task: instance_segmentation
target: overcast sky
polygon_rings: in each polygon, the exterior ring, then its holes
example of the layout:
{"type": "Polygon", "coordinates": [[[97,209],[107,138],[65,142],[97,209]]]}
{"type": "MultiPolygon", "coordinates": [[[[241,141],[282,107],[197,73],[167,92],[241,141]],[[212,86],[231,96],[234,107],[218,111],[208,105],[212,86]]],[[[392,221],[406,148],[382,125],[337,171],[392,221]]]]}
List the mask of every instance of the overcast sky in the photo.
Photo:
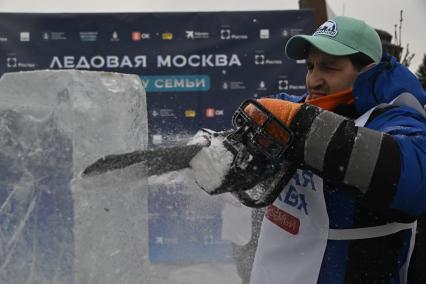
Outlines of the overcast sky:
{"type": "MultiPolygon", "coordinates": [[[[204,0],[124,0],[116,1],[94,0],[19,0],[0,0],[0,12],[137,12],[160,11],[223,11],[246,10],[277,10],[298,9],[298,0],[204,0]]],[[[399,23],[400,10],[404,11],[404,20],[402,26],[402,44],[404,48],[408,42],[410,51],[415,54],[410,67],[411,71],[416,71],[421,63],[426,50],[426,0],[327,0],[328,4],[335,14],[355,17],[364,20],[375,28],[382,29],[394,35],[394,25],[399,23]]]]}

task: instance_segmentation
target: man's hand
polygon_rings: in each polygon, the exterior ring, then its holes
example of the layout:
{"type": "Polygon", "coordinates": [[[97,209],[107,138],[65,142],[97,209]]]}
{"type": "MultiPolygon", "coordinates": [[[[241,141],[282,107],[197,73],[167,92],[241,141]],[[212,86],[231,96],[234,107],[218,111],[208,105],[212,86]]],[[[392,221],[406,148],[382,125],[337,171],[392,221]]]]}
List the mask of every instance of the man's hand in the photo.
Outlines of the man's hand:
{"type": "MultiPolygon", "coordinates": [[[[287,126],[290,126],[292,121],[296,114],[299,110],[302,104],[300,103],[295,103],[279,99],[265,98],[257,100],[261,105],[265,107],[268,111],[284,124],[287,126]]],[[[254,105],[249,105],[244,111],[256,122],[260,124],[262,123],[260,115],[257,110],[252,106],[254,105]]]]}

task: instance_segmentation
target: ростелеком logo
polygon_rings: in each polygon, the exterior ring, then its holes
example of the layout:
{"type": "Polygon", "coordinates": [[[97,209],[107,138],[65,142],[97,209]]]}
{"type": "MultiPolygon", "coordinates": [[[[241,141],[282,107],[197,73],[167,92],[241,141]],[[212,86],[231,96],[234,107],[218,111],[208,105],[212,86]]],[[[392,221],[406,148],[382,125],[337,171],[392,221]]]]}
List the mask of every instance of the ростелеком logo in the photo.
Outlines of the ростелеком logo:
{"type": "Polygon", "coordinates": [[[336,36],[338,31],[337,28],[336,22],[331,20],[329,20],[324,23],[314,32],[313,36],[322,35],[331,36],[329,37],[334,37],[336,36]]]}

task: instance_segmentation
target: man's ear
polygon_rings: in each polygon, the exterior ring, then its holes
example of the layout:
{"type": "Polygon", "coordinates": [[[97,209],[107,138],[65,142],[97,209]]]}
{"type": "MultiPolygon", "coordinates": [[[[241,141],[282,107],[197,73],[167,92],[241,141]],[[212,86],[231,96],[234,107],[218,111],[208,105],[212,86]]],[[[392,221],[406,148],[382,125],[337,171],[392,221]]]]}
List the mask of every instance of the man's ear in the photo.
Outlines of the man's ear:
{"type": "Polygon", "coordinates": [[[376,65],[376,63],[372,62],[374,63],[371,63],[363,67],[360,71],[360,73],[364,72],[370,69],[376,65]]]}

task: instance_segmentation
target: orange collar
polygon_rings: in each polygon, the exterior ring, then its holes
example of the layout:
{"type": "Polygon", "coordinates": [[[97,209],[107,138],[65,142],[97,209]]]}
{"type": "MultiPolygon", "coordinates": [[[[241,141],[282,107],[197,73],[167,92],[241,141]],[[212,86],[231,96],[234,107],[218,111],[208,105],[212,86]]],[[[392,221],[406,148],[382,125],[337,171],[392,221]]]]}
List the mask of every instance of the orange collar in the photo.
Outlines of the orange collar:
{"type": "Polygon", "coordinates": [[[325,110],[333,111],[338,105],[347,104],[352,104],[354,103],[354,99],[352,95],[352,88],[345,90],[337,93],[324,96],[313,99],[306,99],[306,103],[320,107],[325,110]]]}

